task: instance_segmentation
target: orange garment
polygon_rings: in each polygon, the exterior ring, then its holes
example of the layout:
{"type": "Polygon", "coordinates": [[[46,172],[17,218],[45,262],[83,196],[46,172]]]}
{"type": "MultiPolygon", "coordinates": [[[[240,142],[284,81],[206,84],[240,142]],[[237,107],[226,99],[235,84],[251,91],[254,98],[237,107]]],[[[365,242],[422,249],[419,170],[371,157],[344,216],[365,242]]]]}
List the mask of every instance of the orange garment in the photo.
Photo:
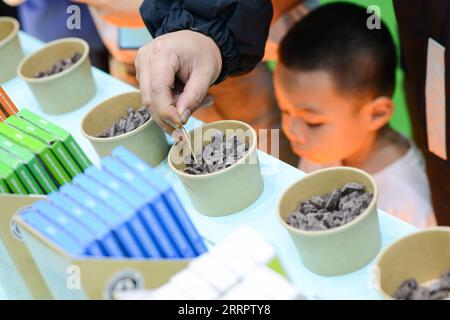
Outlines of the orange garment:
{"type": "Polygon", "coordinates": [[[111,56],[110,61],[110,74],[115,77],[134,86],[137,86],[137,81],[135,76],[136,72],[134,65],[134,62],[136,58],[137,50],[127,50],[119,48],[118,37],[119,27],[136,28],[141,28],[145,27],[144,23],[139,13],[122,15],[121,16],[111,15],[103,15],[94,8],[90,6],[90,11],[98,31],[103,42],[107,48],[111,56]]]}

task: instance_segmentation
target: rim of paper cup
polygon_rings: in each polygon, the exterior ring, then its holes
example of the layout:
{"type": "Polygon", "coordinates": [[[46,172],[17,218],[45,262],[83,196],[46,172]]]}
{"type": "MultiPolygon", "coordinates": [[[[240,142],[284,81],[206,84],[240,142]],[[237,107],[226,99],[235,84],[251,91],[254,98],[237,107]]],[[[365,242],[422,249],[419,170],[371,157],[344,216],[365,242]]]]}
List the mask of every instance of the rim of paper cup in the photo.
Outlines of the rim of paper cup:
{"type": "Polygon", "coordinates": [[[137,128],[131,131],[117,136],[105,138],[96,137],[89,134],[84,130],[84,123],[91,113],[101,105],[106,104],[117,98],[122,96],[136,93],[140,94],[139,91],[129,92],[120,94],[112,97],[102,102],[97,105],[86,114],[83,118],[81,122],[81,131],[83,135],[87,138],[92,141],[99,142],[111,142],[118,141],[129,138],[143,130],[147,127],[154,122],[153,118],[151,117],[143,124],[137,128]]]}
{"type": "Polygon", "coordinates": [[[1,40],[0,41],[0,47],[1,47],[11,41],[17,34],[19,30],[20,26],[19,22],[15,19],[11,17],[0,17],[0,23],[3,22],[11,22],[13,25],[13,29],[6,37],[1,40]]]}
{"type": "Polygon", "coordinates": [[[20,77],[27,82],[36,83],[41,83],[57,79],[77,70],[80,65],[85,62],[88,57],[90,51],[88,43],[84,40],[80,38],[65,38],[56,40],[50,42],[21,61],[17,69],[17,72],[20,77]],[[24,75],[22,72],[23,66],[31,60],[38,54],[53,47],[63,43],[69,43],[72,42],[76,42],[82,45],[84,49],[81,57],[77,62],[67,69],[63,71],[56,74],[40,78],[29,77],[24,75]]]}
{"type": "Polygon", "coordinates": [[[187,174],[174,166],[171,159],[171,154],[176,147],[175,143],[171,148],[168,155],[168,163],[172,171],[174,171],[177,175],[191,179],[199,180],[206,179],[224,174],[235,168],[244,162],[250,157],[250,153],[254,151],[256,152],[257,137],[256,132],[250,125],[244,122],[236,120],[222,120],[209,123],[197,128],[195,128],[189,131],[189,135],[195,131],[200,129],[204,130],[206,127],[210,127],[214,129],[214,126],[221,123],[234,123],[242,125],[246,128],[251,130],[252,134],[253,141],[245,155],[240,159],[229,167],[216,172],[198,175],[187,174]]]}
{"type": "Polygon", "coordinates": [[[372,210],[377,209],[376,204],[378,197],[378,189],[376,184],[373,178],[369,174],[362,170],[356,168],[350,167],[335,167],[331,168],[328,168],[316,171],[310,174],[308,174],[291,184],[282,194],[278,200],[277,211],[278,218],[286,229],[300,235],[307,236],[318,236],[318,237],[332,234],[341,232],[352,227],[357,224],[368,216],[372,211],[372,210]],[[341,226],[325,230],[316,230],[318,231],[310,230],[304,230],[296,228],[291,226],[282,218],[281,213],[280,207],[286,193],[295,185],[304,179],[309,178],[315,175],[324,174],[334,171],[351,171],[356,172],[367,177],[372,185],[374,190],[373,194],[373,198],[368,206],[361,214],[351,221],[341,226]]]}
{"type": "MultiPolygon", "coordinates": [[[[394,241],[381,251],[375,260],[373,265],[379,269],[381,269],[379,265],[381,260],[385,255],[389,251],[396,246],[401,242],[406,241],[410,238],[416,237],[417,235],[425,233],[429,233],[439,231],[450,233],[450,227],[444,226],[436,226],[432,227],[429,227],[425,229],[419,230],[412,233],[406,235],[394,241]]],[[[377,290],[383,297],[389,299],[394,300],[396,299],[383,290],[381,286],[381,279],[377,277],[377,290]]]]}

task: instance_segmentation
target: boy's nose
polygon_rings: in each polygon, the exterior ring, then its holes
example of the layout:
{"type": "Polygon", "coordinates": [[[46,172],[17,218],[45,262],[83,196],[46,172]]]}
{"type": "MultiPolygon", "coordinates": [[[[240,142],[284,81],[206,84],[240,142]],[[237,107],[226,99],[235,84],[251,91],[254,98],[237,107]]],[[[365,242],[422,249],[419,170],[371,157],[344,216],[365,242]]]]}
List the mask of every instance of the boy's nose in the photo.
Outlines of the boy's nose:
{"type": "Polygon", "coordinates": [[[285,133],[289,140],[294,142],[298,144],[305,144],[306,140],[305,135],[305,126],[301,120],[285,116],[287,117],[283,117],[283,129],[285,133]]]}

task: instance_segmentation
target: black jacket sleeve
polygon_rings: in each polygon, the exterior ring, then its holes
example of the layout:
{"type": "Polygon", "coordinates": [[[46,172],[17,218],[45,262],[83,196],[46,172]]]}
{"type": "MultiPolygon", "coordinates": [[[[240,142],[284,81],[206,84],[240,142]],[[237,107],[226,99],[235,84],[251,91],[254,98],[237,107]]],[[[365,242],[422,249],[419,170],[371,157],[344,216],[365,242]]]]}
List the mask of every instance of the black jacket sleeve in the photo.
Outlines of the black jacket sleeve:
{"type": "Polygon", "coordinates": [[[272,16],[272,5],[270,0],[144,0],[140,10],[144,21],[151,34],[155,37],[174,31],[189,29],[202,33],[211,37],[220,48],[223,62],[222,71],[216,83],[220,82],[230,75],[237,75],[251,71],[263,57],[267,37],[272,16]]]}

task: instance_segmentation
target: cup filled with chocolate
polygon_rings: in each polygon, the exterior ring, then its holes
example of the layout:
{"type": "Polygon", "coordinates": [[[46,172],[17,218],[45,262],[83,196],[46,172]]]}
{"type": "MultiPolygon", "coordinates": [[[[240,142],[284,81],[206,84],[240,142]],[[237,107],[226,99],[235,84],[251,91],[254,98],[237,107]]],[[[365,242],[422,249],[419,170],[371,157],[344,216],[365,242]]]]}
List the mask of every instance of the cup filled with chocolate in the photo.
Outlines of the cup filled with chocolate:
{"type": "Polygon", "coordinates": [[[383,298],[387,299],[408,300],[450,300],[450,227],[434,227],[421,230],[403,237],[393,243],[382,252],[376,262],[377,279],[377,286],[383,298]]]}
{"type": "Polygon", "coordinates": [[[9,17],[0,17],[0,84],[9,80],[17,76],[17,67],[24,56],[23,51],[21,47],[19,38],[18,34],[20,28],[19,23],[16,19],[9,17]]]}
{"type": "Polygon", "coordinates": [[[168,161],[170,167],[180,179],[185,187],[192,201],[194,208],[201,213],[208,216],[225,216],[243,210],[254,202],[262,192],[264,186],[257,155],[257,138],[256,131],[246,123],[232,120],[225,120],[211,123],[192,130],[187,136],[180,134],[179,142],[174,145],[169,152],[168,161]]]}
{"type": "Polygon", "coordinates": [[[169,149],[169,145],[164,132],[153,120],[150,115],[149,110],[142,105],[142,97],[139,91],[135,91],[117,95],[104,101],[95,107],[82,119],[81,130],[84,136],[89,140],[100,157],[109,156],[112,150],[119,146],[123,146],[137,155],[149,164],[154,167],[161,163],[167,156],[169,149]]]}
{"type": "Polygon", "coordinates": [[[323,275],[341,275],[355,271],[368,264],[379,252],[381,244],[381,238],[376,203],[378,194],[377,187],[371,176],[361,170],[348,167],[337,167],[317,171],[304,177],[289,187],[281,196],[278,207],[278,216],[281,223],[287,230],[305,266],[313,272],[323,275]]]}
{"type": "Polygon", "coordinates": [[[18,67],[17,71],[20,77],[27,83],[41,107],[46,113],[53,114],[60,114],[70,112],[75,110],[87,103],[96,94],[96,86],[93,78],[91,64],[89,58],[89,46],[86,41],[78,38],[65,38],[50,42],[40,49],[29,56],[22,60],[18,67]]]}

